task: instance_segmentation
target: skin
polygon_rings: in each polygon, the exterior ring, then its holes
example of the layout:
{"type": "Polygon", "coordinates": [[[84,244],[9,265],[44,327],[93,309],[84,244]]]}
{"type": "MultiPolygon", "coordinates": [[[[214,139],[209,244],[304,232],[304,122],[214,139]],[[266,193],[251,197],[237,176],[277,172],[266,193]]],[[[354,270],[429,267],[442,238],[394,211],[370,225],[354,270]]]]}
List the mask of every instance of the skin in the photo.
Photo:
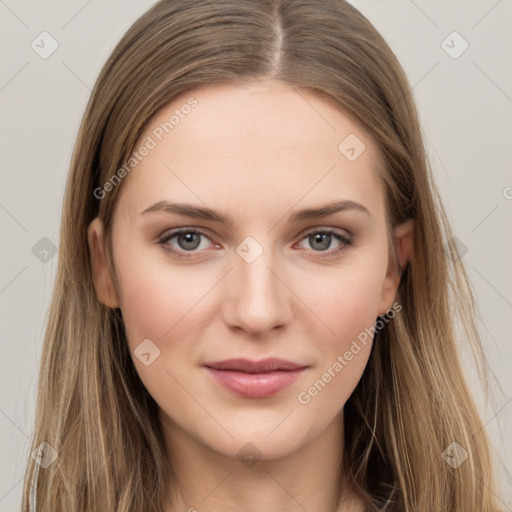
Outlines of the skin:
{"type": "MultiPolygon", "coordinates": [[[[109,307],[121,307],[133,360],[144,385],[160,407],[160,418],[172,466],[178,477],[175,510],[234,511],[357,511],[363,509],[344,484],[339,468],[343,451],[343,406],[361,378],[370,353],[371,341],[308,404],[298,403],[297,394],[308,389],[350,346],[354,339],[393,306],[399,278],[389,267],[384,190],[376,169],[381,163],[374,142],[333,103],[309,91],[296,91],[284,82],[266,80],[249,85],[217,84],[185,93],[156,114],[140,139],[140,143],[192,95],[199,104],[125,177],[113,221],[113,261],[119,281],[117,288],[107,269],[102,221],[95,218],[88,232],[96,290],[100,300],[109,307]],[[256,360],[274,356],[309,365],[296,382],[269,398],[242,398],[219,386],[203,366],[205,362],[240,357],[256,360]],[[162,212],[140,213],[159,200],[206,205],[233,217],[234,225],[162,212]],[[165,232],[178,227],[197,228],[206,233],[190,259],[178,259],[157,242],[165,232]],[[342,198],[365,205],[369,213],[349,209],[326,217],[290,223],[286,218],[291,212],[342,198]],[[339,254],[333,252],[344,244],[333,236],[326,250],[309,235],[319,228],[331,228],[354,241],[339,254]],[[357,134],[367,148],[355,161],[349,161],[337,148],[348,134],[357,134]],[[160,356],[146,367],[132,352],[146,338],[159,348],[160,356]],[[249,264],[235,250],[248,235],[255,239],[264,252],[249,264]],[[257,447],[262,459],[249,468],[236,455],[248,441],[257,447]]],[[[412,220],[397,228],[395,241],[402,269],[412,253],[412,220]]],[[[186,241],[177,237],[165,242],[181,253],[187,253],[186,241]]]]}

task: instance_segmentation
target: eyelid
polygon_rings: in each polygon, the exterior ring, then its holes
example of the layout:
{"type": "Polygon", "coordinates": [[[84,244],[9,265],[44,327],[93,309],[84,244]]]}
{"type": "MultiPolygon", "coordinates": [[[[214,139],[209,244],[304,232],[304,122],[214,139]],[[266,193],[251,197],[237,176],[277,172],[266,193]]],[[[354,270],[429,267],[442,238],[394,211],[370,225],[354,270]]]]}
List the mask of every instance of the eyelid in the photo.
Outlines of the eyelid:
{"type": "Polygon", "coordinates": [[[313,228],[309,228],[304,231],[302,235],[298,235],[303,238],[308,235],[313,233],[322,232],[330,232],[335,233],[348,239],[350,239],[354,236],[348,230],[331,226],[314,226],[313,228]]]}

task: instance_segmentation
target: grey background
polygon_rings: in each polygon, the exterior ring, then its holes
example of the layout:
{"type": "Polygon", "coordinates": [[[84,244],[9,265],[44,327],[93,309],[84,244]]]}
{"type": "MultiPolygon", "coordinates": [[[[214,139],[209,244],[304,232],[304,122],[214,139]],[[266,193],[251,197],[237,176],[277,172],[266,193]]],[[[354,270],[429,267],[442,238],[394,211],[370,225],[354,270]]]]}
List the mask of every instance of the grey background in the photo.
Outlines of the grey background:
{"type": "MultiPolygon", "coordinates": [[[[38,366],[45,322],[58,256],[52,256],[50,243],[58,245],[61,202],[72,149],[88,96],[103,63],[129,25],[152,4],[154,0],[67,0],[39,2],[32,0],[0,0],[0,17],[2,66],[0,71],[1,155],[0,221],[2,237],[0,289],[1,332],[0,467],[0,512],[19,510],[23,478],[33,424],[38,366]],[[30,45],[45,30],[59,43],[56,51],[46,59],[41,58],[30,45]]],[[[389,0],[385,1],[351,0],[370,19],[392,47],[408,75],[418,105],[429,154],[479,303],[485,350],[498,385],[492,402],[484,403],[469,360],[464,356],[467,372],[494,446],[502,487],[498,492],[501,507],[512,512],[512,457],[511,426],[512,414],[512,351],[508,327],[512,311],[511,241],[512,177],[511,169],[512,95],[512,0],[451,1],[389,0]],[[449,55],[463,48],[461,39],[446,37],[456,30],[470,46],[457,59],[449,55]]]]}

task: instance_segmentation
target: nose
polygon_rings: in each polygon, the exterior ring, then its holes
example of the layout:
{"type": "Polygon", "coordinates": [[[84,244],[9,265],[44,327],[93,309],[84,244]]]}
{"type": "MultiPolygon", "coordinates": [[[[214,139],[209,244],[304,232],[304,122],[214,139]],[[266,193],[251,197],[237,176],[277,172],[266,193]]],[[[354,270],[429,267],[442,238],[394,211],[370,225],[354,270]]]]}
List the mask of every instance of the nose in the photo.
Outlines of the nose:
{"type": "Polygon", "coordinates": [[[223,314],[225,323],[232,329],[240,329],[254,337],[263,337],[274,329],[280,328],[289,323],[292,317],[291,299],[293,294],[287,286],[285,280],[271,255],[271,251],[264,250],[256,260],[250,263],[246,261],[237,254],[234,255],[234,267],[230,274],[227,284],[226,299],[223,305],[223,314]]]}

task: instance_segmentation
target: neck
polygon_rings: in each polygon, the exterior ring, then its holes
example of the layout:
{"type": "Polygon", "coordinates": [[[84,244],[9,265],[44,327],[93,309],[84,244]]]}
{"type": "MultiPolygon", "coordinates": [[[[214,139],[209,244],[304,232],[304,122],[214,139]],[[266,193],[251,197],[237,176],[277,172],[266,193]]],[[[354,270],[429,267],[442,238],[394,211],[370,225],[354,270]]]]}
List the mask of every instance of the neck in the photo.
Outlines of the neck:
{"type": "MultiPolygon", "coordinates": [[[[268,459],[255,457],[242,460],[219,452],[199,442],[188,433],[183,430],[160,410],[161,421],[174,480],[170,485],[174,501],[165,512],[189,511],[228,512],[243,511],[254,512],[264,510],[268,512],[300,512],[317,510],[337,512],[360,511],[348,503],[349,495],[342,469],[343,447],[343,411],[318,435],[293,452],[277,458],[268,459]]],[[[234,444],[241,447],[245,444],[245,440],[234,444]]]]}

